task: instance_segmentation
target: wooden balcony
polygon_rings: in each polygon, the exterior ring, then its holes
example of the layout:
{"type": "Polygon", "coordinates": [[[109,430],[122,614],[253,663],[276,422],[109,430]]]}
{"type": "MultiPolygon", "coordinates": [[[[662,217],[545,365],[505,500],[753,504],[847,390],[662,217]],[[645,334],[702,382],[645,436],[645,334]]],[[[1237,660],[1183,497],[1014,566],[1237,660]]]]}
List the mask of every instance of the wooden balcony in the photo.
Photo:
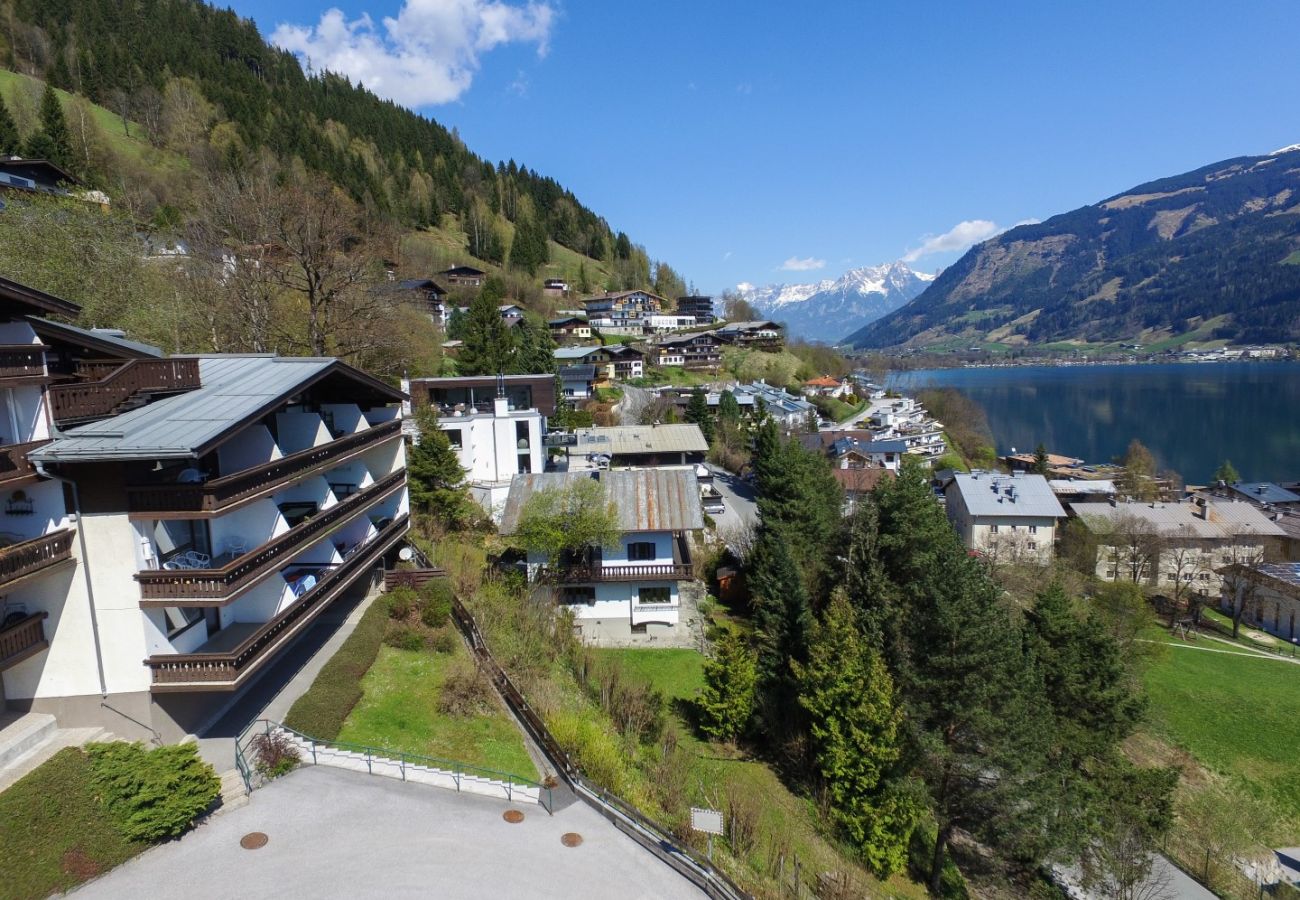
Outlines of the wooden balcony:
{"type": "Polygon", "coordinates": [[[689,547],[682,535],[675,535],[673,542],[673,563],[624,563],[606,564],[599,550],[592,551],[587,560],[541,568],[540,579],[555,584],[585,584],[607,582],[627,582],[661,580],[690,580],[695,577],[689,547]]]}
{"type": "Polygon", "coordinates": [[[142,402],[151,394],[181,392],[201,387],[199,360],[195,358],[175,358],[171,359],[138,359],[116,364],[85,363],[78,372],[83,375],[100,376],[92,380],[52,386],[49,395],[53,416],[60,425],[103,418],[124,411],[123,407],[137,401],[142,402]]]}
{"type": "Polygon", "coordinates": [[[191,517],[195,514],[213,514],[270,493],[323,469],[337,465],[384,442],[400,438],[402,422],[394,419],[361,432],[346,435],[327,444],[297,452],[256,467],[226,475],[201,484],[138,485],[128,487],[128,510],[133,515],[148,514],[150,518],[191,517]]]}
{"type": "Polygon", "coordinates": [[[27,344],[0,345],[0,379],[31,378],[44,378],[46,373],[44,351],[49,348],[43,345],[27,344]]]}
{"type": "Polygon", "coordinates": [[[222,605],[233,600],[242,592],[287,563],[295,555],[343,525],[372,505],[402,488],[405,482],[405,470],[402,469],[307,519],[286,532],[234,559],[221,568],[206,569],[156,570],[139,572],[134,576],[141,585],[142,606],[191,605],[222,605]]]}
{"type": "Polygon", "coordinates": [[[0,594],[8,586],[18,581],[41,573],[45,570],[71,560],[71,550],[75,529],[63,529],[45,535],[8,546],[0,549],[0,594]]]}
{"type": "Polygon", "coordinates": [[[0,671],[7,669],[49,647],[43,631],[43,622],[48,617],[44,611],[30,615],[7,627],[0,630],[0,671]]]}
{"type": "Polygon", "coordinates": [[[217,652],[161,655],[148,658],[144,662],[152,671],[152,691],[156,693],[191,691],[233,691],[242,686],[253,672],[302,632],[315,617],[378,562],[384,553],[404,535],[409,524],[409,516],[403,515],[388,525],[373,539],[346,561],[323,576],[314,587],[269,621],[255,630],[233,649],[217,652]]]}
{"type": "Polygon", "coordinates": [[[47,440],[0,446],[0,490],[12,490],[24,484],[38,482],[39,476],[34,465],[26,458],[29,452],[50,442],[47,440]]]}

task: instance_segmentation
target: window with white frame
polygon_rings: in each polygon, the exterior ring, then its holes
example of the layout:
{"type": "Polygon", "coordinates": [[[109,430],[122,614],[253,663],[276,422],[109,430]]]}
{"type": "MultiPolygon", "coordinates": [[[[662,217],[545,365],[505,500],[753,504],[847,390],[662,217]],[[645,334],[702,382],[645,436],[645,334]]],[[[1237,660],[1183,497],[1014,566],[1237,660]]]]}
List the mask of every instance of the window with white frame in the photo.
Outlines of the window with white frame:
{"type": "Polygon", "coordinates": [[[641,587],[638,593],[638,602],[642,605],[666,605],[672,603],[671,590],[667,587],[641,587]]]}

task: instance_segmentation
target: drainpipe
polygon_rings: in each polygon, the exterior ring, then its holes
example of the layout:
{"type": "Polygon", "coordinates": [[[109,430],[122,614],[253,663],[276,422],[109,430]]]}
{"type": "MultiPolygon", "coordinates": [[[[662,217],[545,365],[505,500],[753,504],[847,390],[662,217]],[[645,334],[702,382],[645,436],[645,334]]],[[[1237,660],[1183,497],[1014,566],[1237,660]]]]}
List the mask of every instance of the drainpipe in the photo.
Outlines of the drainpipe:
{"type": "Polygon", "coordinates": [[[32,461],[39,476],[70,486],[77,527],[77,533],[82,560],[82,567],[87,593],[90,618],[101,696],[104,701],[108,696],[102,649],[97,619],[97,614],[85,535],[77,485],[73,480],[47,472],[42,461],[32,461]]]}

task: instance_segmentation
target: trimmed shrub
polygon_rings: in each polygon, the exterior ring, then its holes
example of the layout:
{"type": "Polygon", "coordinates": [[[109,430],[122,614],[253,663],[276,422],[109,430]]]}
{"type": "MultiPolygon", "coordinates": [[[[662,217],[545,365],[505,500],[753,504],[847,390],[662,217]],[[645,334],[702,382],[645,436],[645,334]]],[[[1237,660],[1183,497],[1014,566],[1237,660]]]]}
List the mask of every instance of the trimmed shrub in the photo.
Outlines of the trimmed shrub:
{"type": "Polygon", "coordinates": [[[486,676],[474,664],[458,660],[449,670],[443,683],[438,701],[439,711],[445,714],[466,717],[491,712],[493,701],[493,692],[486,676]]]}
{"type": "Polygon", "coordinates": [[[412,588],[404,586],[398,586],[387,594],[387,600],[389,616],[396,620],[405,620],[418,605],[420,598],[412,588]]]}
{"type": "Polygon", "coordinates": [[[420,603],[420,618],[424,625],[431,628],[441,627],[449,621],[451,615],[453,594],[449,579],[439,578],[427,582],[421,590],[420,603]]]}
{"type": "Polygon", "coordinates": [[[362,695],[361,680],[374,662],[384,638],[389,612],[388,598],[378,598],[363,615],[354,631],[322,669],[310,688],[292,706],[285,718],[285,725],[309,736],[324,740],[336,739],[347,717],[362,695]]]}
{"type": "Polygon", "coordinates": [[[138,743],[91,743],[86,749],[91,761],[93,782],[104,798],[107,808],[129,839],[153,842],[182,834],[220,795],[220,781],[211,766],[199,757],[197,744],[171,745],[148,750],[138,743]]]}

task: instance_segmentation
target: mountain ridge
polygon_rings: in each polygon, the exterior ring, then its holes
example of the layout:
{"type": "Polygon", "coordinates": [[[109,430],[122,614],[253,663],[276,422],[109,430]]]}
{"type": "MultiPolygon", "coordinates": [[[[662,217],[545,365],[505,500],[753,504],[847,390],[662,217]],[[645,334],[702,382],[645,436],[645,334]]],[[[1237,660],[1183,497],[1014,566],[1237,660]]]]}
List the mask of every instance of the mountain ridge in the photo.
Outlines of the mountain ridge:
{"type": "Polygon", "coordinates": [[[738,292],[763,315],[786,324],[791,336],[833,343],[840,341],[848,332],[892,311],[916,296],[934,279],[934,275],[914,271],[904,261],[853,268],[836,278],[804,283],[773,283],[761,287],[746,283],[737,286],[738,292]]]}
{"type": "Polygon", "coordinates": [[[1286,147],[1267,155],[1237,157],[1151,181],[1039,223],[1018,226],[973,247],[910,302],[851,334],[846,342],[860,348],[956,346],[967,342],[1013,346],[1056,344],[1079,346],[1133,341],[1160,348],[1190,341],[1256,343],[1300,340],[1300,147],[1286,147]]]}

